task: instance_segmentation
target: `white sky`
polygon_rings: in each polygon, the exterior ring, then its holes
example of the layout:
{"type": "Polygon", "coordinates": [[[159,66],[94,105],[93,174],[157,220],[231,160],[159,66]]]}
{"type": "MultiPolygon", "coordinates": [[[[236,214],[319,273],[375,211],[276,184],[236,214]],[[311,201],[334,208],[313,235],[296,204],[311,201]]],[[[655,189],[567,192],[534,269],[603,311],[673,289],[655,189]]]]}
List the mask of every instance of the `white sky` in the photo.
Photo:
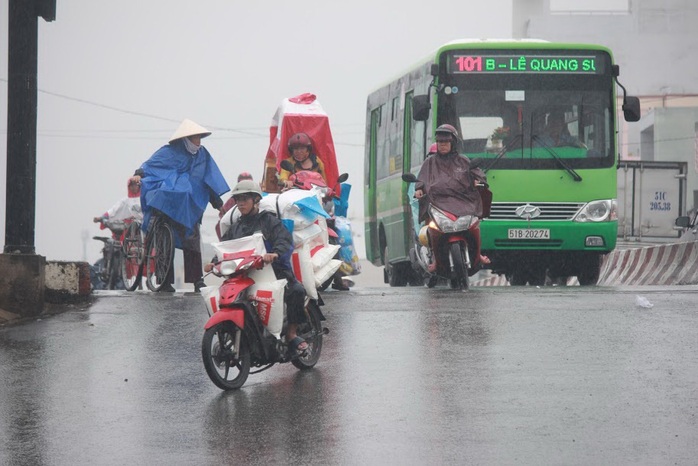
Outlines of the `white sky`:
{"type": "MultiPolygon", "coordinates": [[[[39,18],[37,180],[35,251],[51,260],[83,260],[83,235],[88,235],[86,257],[92,263],[99,257],[100,244],[90,238],[103,233],[90,221],[126,195],[126,180],[159,146],[164,145],[182,118],[190,118],[214,131],[204,142],[232,187],[239,171],[250,171],[259,180],[268,144],[268,126],[281,99],[305,92],[314,92],[328,114],[338,154],[340,172],[348,172],[353,186],[350,209],[359,253],[363,258],[363,174],[365,107],[367,94],[448,41],[461,37],[494,38],[511,37],[511,0],[492,0],[482,3],[445,0],[435,3],[407,0],[358,0],[343,3],[324,0],[269,1],[209,0],[124,0],[117,2],[98,0],[57,0],[56,22],[48,23],[39,18]]],[[[0,180],[0,245],[5,241],[6,133],[7,129],[7,2],[0,9],[0,180]]]]}

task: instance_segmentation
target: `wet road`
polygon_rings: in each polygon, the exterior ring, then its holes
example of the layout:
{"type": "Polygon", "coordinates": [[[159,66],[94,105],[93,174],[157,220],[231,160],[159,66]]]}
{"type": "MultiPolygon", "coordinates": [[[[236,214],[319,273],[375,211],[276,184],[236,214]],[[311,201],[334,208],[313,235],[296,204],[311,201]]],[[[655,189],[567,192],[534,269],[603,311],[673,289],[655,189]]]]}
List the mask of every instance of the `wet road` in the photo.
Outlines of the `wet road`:
{"type": "Polygon", "coordinates": [[[41,321],[0,329],[0,464],[120,464],[498,464],[696,464],[698,438],[698,286],[665,288],[477,288],[468,293],[422,288],[357,288],[348,293],[327,293],[325,310],[331,333],[326,339],[322,357],[314,371],[300,372],[288,363],[251,377],[239,392],[223,393],[209,381],[201,364],[200,345],[206,313],[199,295],[103,292],[88,309],[75,308],[41,321]],[[649,309],[636,305],[638,294],[655,306],[649,309]]]}

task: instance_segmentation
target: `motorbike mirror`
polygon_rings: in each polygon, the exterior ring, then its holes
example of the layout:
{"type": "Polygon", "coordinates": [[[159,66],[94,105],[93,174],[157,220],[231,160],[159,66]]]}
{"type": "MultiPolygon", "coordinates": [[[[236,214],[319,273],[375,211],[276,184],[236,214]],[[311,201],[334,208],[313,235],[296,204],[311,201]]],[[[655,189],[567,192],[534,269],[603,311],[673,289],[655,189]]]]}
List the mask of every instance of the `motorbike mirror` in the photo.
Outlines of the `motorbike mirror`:
{"type": "Polygon", "coordinates": [[[287,171],[291,172],[295,171],[294,170],[293,164],[290,161],[286,160],[282,160],[280,164],[281,168],[287,171]]]}
{"type": "Polygon", "coordinates": [[[349,177],[348,173],[342,173],[338,178],[337,183],[342,183],[346,181],[347,181],[348,177],[349,177]]]}
{"type": "Polygon", "coordinates": [[[402,180],[409,183],[412,183],[417,181],[417,177],[412,173],[406,173],[402,175],[402,180]]]}
{"type": "Polygon", "coordinates": [[[686,228],[690,226],[690,217],[688,216],[681,216],[675,219],[675,225],[678,227],[682,228],[686,228]]]}

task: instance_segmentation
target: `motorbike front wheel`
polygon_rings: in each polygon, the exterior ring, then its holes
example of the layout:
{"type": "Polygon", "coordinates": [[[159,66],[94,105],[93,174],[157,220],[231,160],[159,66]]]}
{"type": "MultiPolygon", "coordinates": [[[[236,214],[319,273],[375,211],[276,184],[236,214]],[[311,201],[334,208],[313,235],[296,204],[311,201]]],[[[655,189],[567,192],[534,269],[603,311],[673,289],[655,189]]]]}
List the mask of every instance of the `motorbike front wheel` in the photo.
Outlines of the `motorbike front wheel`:
{"type": "Polygon", "coordinates": [[[306,323],[299,325],[297,331],[298,335],[305,339],[308,344],[308,348],[303,356],[297,358],[292,360],[292,364],[299,369],[304,370],[314,367],[319,360],[322,348],[323,340],[323,334],[319,308],[314,301],[310,301],[306,307],[306,323]]]}
{"type": "Polygon", "coordinates": [[[451,273],[451,277],[450,284],[452,289],[469,289],[469,282],[465,257],[465,246],[459,242],[455,242],[450,244],[450,254],[453,265],[451,273]]]}
{"type": "Polygon", "coordinates": [[[202,342],[202,356],[204,366],[209,377],[214,384],[224,390],[232,390],[239,389],[245,382],[250,372],[250,351],[245,333],[230,322],[223,322],[212,327],[205,331],[202,342]],[[238,332],[240,332],[240,339],[239,352],[235,352],[235,340],[238,332]]]}

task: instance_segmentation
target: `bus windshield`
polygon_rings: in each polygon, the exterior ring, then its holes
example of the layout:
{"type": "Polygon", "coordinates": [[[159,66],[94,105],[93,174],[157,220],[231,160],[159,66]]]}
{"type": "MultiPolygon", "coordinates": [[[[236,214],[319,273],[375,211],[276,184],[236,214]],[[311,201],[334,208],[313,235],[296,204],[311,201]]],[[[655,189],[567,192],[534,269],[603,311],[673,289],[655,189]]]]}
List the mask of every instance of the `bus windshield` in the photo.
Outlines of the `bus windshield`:
{"type": "Polygon", "coordinates": [[[511,72],[493,73],[446,73],[441,74],[441,84],[437,99],[438,105],[437,115],[438,124],[449,123],[457,127],[462,137],[461,152],[472,158],[492,159],[483,163],[484,167],[508,169],[566,169],[611,167],[615,162],[612,79],[609,74],[511,72]]]}

